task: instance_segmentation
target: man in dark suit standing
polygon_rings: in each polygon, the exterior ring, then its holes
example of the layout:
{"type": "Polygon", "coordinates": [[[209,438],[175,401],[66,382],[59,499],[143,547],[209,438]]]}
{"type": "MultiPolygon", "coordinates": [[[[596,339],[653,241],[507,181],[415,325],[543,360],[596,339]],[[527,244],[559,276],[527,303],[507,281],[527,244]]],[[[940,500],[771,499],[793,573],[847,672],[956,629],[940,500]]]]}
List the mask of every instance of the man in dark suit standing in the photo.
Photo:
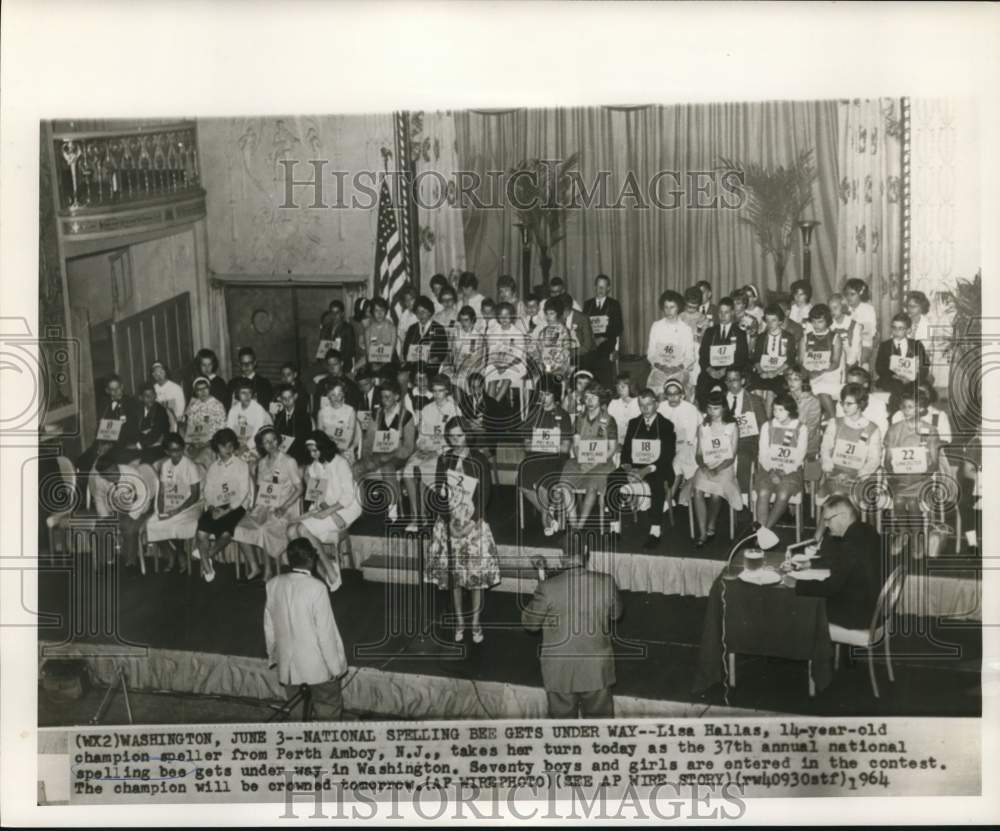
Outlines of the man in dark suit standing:
{"type": "Polygon", "coordinates": [[[696,387],[696,401],[700,409],[704,410],[704,404],[710,392],[716,387],[726,393],[725,374],[730,367],[742,370],[746,368],[749,360],[749,347],[745,335],[734,320],[734,305],[731,298],[726,297],[721,299],[716,309],[718,323],[708,327],[703,336],[699,350],[699,362],[701,370],[696,387]]]}
{"type": "Polygon", "coordinates": [[[578,535],[570,533],[564,559],[565,568],[552,576],[545,576],[541,560],[535,562],[542,574],[531,601],[522,613],[522,624],[530,631],[543,631],[540,657],[542,677],[548,701],[549,718],[614,717],[614,704],[611,688],[616,683],[613,646],[610,635],[612,623],[621,617],[622,609],[618,588],[612,575],[587,570],[589,552],[578,535]]]}
{"type": "Polygon", "coordinates": [[[826,611],[832,637],[836,640],[837,629],[856,630],[869,628],[883,583],[881,537],[873,526],[860,522],[856,507],[847,496],[835,495],[827,499],[823,506],[823,522],[827,530],[819,551],[819,558],[812,565],[830,568],[830,577],[822,581],[796,581],[796,594],[826,598],[826,611]]]}
{"type": "Polygon", "coordinates": [[[601,384],[609,389],[614,386],[613,363],[617,353],[619,339],[623,331],[623,321],[621,307],[617,300],[609,296],[611,282],[607,275],[599,274],[595,279],[595,297],[584,302],[583,314],[589,318],[595,347],[591,354],[589,368],[601,384]]]}
{"type": "Polygon", "coordinates": [[[911,324],[907,315],[901,313],[894,316],[891,323],[891,337],[879,345],[875,362],[876,378],[876,389],[890,393],[889,412],[890,419],[897,408],[899,395],[906,390],[915,391],[919,386],[927,381],[929,370],[929,359],[922,343],[908,336],[911,324]]]}

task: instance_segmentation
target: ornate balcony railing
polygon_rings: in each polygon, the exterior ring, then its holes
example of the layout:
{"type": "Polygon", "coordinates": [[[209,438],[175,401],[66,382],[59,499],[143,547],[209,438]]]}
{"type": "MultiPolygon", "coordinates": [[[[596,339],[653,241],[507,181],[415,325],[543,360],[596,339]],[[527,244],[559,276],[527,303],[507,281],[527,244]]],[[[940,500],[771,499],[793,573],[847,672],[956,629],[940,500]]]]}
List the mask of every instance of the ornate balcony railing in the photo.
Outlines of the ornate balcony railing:
{"type": "Polygon", "coordinates": [[[194,122],[155,123],[138,127],[130,122],[114,128],[114,122],[103,122],[101,131],[85,131],[91,124],[56,121],[55,127],[63,128],[53,134],[55,157],[58,173],[59,212],[64,216],[97,213],[154,202],[178,200],[202,194],[194,122]]]}

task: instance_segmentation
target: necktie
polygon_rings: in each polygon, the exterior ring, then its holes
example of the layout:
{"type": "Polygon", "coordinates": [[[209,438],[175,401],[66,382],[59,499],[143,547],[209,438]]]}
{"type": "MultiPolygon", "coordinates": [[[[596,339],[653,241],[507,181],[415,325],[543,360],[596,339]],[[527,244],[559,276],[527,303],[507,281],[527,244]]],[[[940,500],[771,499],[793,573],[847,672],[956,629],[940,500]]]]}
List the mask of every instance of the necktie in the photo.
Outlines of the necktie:
{"type": "Polygon", "coordinates": [[[731,411],[735,412],[736,406],[736,400],[737,402],[736,396],[731,394],[729,398],[730,398],[729,406],[731,411]]]}
{"type": "Polygon", "coordinates": [[[728,339],[728,325],[724,325],[721,329],[721,339],[724,341],[728,339]]]}

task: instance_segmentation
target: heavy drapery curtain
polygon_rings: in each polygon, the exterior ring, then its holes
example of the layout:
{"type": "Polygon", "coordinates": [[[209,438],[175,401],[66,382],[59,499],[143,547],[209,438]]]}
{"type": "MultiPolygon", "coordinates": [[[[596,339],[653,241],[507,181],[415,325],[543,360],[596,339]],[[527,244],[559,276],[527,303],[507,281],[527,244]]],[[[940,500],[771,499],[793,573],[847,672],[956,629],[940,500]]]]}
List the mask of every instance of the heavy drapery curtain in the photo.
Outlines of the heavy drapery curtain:
{"type": "MultiPolygon", "coordinates": [[[[636,200],[625,197],[620,208],[585,207],[571,211],[566,239],[554,249],[552,274],[566,277],[570,293],[581,299],[591,294],[594,275],[604,272],[612,277],[615,295],[622,301],[625,324],[624,351],[643,351],[649,327],[658,314],[656,299],[665,288],[683,289],[704,278],[714,285],[716,300],[737,286],[752,283],[767,290],[777,287],[772,261],[762,253],[749,227],[739,221],[740,211],[720,207],[724,197],[718,185],[720,157],[787,167],[802,149],[814,148],[817,177],[812,205],[802,215],[821,221],[812,242],[812,271],[816,297],[826,297],[836,279],[835,254],[837,218],[837,106],[835,102],[751,103],[542,110],[470,111],[455,114],[460,167],[484,177],[488,171],[505,171],[527,158],[564,159],[576,151],[582,156],[578,167],[588,188],[607,170],[609,201],[614,203],[632,174],[648,207],[636,207],[636,200]],[[670,190],[682,190],[677,208],[661,209],[650,202],[647,185],[659,171],[676,171],[680,178],[661,178],[659,201],[671,204],[670,190]],[[695,186],[708,184],[710,190],[698,197],[695,186]],[[716,207],[696,207],[715,197],[716,207]],[[694,180],[699,170],[710,174],[694,180]]],[[[499,273],[519,274],[520,243],[513,209],[508,204],[498,210],[467,205],[463,210],[467,262],[489,294],[499,273]]],[[[800,276],[801,245],[796,237],[785,275],[785,285],[800,276]]],[[[537,252],[533,251],[532,285],[541,281],[537,252]]]]}
{"type": "Polygon", "coordinates": [[[465,245],[461,208],[456,204],[453,191],[449,192],[448,183],[459,166],[457,153],[454,114],[446,111],[427,111],[411,115],[411,122],[419,118],[418,126],[413,130],[412,138],[416,160],[416,172],[418,192],[418,236],[420,249],[421,287],[425,293],[429,292],[429,280],[433,274],[440,273],[451,276],[453,282],[457,282],[457,274],[466,268],[465,245]]]}
{"type": "Polygon", "coordinates": [[[846,101],[838,103],[840,184],[839,188],[840,210],[837,239],[837,263],[841,286],[847,278],[860,278],[868,284],[877,315],[880,337],[888,337],[892,315],[901,309],[902,271],[902,181],[901,150],[902,126],[899,99],[884,98],[846,101]]]}

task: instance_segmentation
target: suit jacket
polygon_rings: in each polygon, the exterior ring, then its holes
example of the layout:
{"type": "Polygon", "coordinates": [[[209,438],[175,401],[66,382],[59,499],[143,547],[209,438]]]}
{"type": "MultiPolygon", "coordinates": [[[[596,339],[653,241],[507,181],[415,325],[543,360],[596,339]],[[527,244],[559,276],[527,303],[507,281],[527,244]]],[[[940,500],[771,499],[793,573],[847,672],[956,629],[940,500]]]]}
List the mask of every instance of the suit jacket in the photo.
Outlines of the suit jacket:
{"type": "Polygon", "coordinates": [[[579,355],[583,356],[592,352],[594,348],[594,343],[592,329],[589,317],[582,312],[577,311],[574,309],[565,317],[565,324],[568,330],[575,333],[576,338],[579,345],[579,355]]]}
{"type": "Polygon", "coordinates": [[[139,435],[138,440],[143,448],[153,447],[161,443],[163,437],[169,430],[169,417],[165,408],[159,402],[155,402],[147,413],[144,407],[140,402],[139,409],[140,414],[139,435]]]}
{"type": "Polygon", "coordinates": [[[900,354],[899,348],[895,346],[895,341],[891,338],[880,343],[876,354],[875,369],[877,378],[875,386],[879,389],[894,394],[898,394],[927,380],[929,369],[929,359],[922,343],[912,338],[907,338],[907,355],[911,357],[915,356],[917,360],[916,381],[910,384],[897,380],[892,374],[890,367],[891,356],[900,354]]]}
{"type": "Polygon", "coordinates": [[[871,526],[857,520],[840,539],[827,534],[822,543],[816,565],[831,568],[830,577],[824,581],[796,581],[796,594],[826,598],[826,609],[829,622],[848,629],[868,629],[883,584],[881,542],[880,534],[871,526]]]}
{"type": "Polygon", "coordinates": [[[343,362],[344,370],[348,372],[352,369],[356,358],[356,344],[355,331],[350,321],[342,320],[336,330],[329,323],[321,327],[320,340],[332,340],[340,339],[339,352],[343,362]]]}
{"type": "Polygon", "coordinates": [[[721,325],[711,325],[704,333],[699,349],[699,362],[701,369],[705,371],[711,367],[710,356],[711,347],[727,343],[736,345],[733,366],[737,368],[745,368],[749,359],[748,342],[743,332],[735,322],[731,322],[727,325],[729,329],[725,342],[721,337],[721,325]]]}
{"type": "Polygon", "coordinates": [[[305,572],[292,571],[273,578],[266,584],[266,604],[264,614],[264,628],[269,663],[276,666],[281,684],[320,684],[343,675],[347,668],[346,654],[332,610],[327,585],[305,572]]]}
{"type": "MultiPolygon", "coordinates": [[[[273,392],[272,387],[269,381],[258,373],[255,372],[254,376],[251,380],[255,398],[260,405],[266,410],[268,409],[273,396],[273,392]]],[[[229,386],[229,400],[223,402],[227,410],[231,409],[233,403],[236,399],[238,385],[246,379],[242,376],[237,376],[230,381],[229,386]]]]}
{"type": "MultiPolygon", "coordinates": [[[[763,400],[757,395],[751,393],[748,389],[744,389],[742,403],[738,411],[733,413],[736,417],[748,412],[753,412],[757,423],[758,434],[753,436],[741,437],[738,442],[738,455],[750,455],[756,461],[759,445],[759,432],[767,419],[763,400]]],[[[728,390],[725,394],[728,405],[729,395],[728,390]]]]}
{"type": "Polygon", "coordinates": [[[313,421],[304,402],[305,399],[300,398],[295,407],[291,416],[287,412],[283,406],[273,418],[273,425],[281,436],[291,436],[295,439],[288,453],[300,464],[303,464],[308,458],[303,444],[313,428],[313,421]]]}
{"type": "MultiPolygon", "coordinates": [[[[783,329],[779,332],[781,340],[784,344],[788,365],[793,365],[797,363],[797,340],[793,334],[783,329]]],[[[771,336],[766,330],[761,332],[757,335],[755,340],[751,359],[751,363],[756,365],[767,351],[768,343],[771,336]]]]}
{"type": "Polygon", "coordinates": [[[659,438],[661,442],[660,449],[660,455],[656,463],[657,474],[667,480],[672,482],[674,477],[673,472],[673,461],[676,450],[676,433],[673,423],[657,411],[652,424],[647,430],[642,414],[629,421],[624,440],[621,443],[621,464],[633,464],[632,457],[632,441],[637,438],[659,438]]]}
{"type": "Polygon", "coordinates": [[[607,328],[604,334],[599,336],[591,334],[593,338],[602,337],[603,341],[595,346],[595,352],[602,354],[609,354],[614,351],[618,338],[623,334],[623,318],[620,303],[614,298],[606,296],[602,310],[597,309],[597,298],[592,298],[585,301],[583,308],[583,314],[588,318],[600,315],[608,315],[608,321],[607,328]]]}
{"type": "Polygon", "coordinates": [[[540,581],[529,604],[522,612],[522,624],[531,631],[543,630],[540,657],[543,684],[546,690],[565,693],[595,691],[609,687],[615,683],[614,651],[610,635],[611,622],[621,617],[622,607],[618,589],[613,576],[603,573],[590,571],[581,565],[576,565],[540,581]]]}
{"type": "Polygon", "coordinates": [[[412,345],[424,345],[429,346],[429,359],[425,362],[430,368],[432,373],[436,373],[441,364],[447,359],[449,351],[448,337],[447,332],[441,324],[432,320],[425,334],[421,336],[419,323],[412,324],[406,333],[403,344],[402,362],[409,362],[409,350],[412,345]]]}
{"type": "Polygon", "coordinates": [[[115,447],[133,446],[140,442],[140,426],[143,416],[143,406],[137,399],[124,395],[120,402],[116,403],[110,400],[105,403],[98,416],[98,420],[107,419],[113,419],[124,420],[118,439],[114,444],[115,447]]]}

